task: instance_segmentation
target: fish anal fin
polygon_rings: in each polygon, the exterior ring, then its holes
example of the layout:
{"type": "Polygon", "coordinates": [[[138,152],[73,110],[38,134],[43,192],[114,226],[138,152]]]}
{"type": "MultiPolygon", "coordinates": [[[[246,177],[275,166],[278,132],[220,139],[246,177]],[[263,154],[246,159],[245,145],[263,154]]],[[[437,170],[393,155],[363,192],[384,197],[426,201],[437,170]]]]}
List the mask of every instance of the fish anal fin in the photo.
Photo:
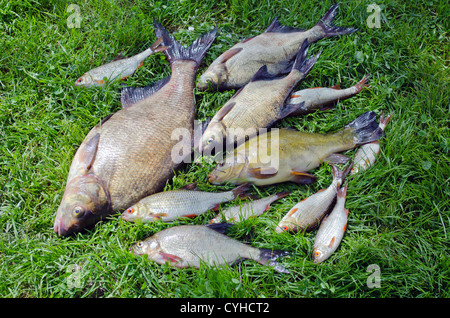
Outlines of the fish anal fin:
{"type": "Polygon", "coordinates": [[[331,164],[346,164],[350,159],[349,157],[342,154],[339,154],[336,153],[332,154],[327,157],[326,157],[325,161],[327,161],[331,164]]]}
{"type": "Polygon", "coordinates": [[[195,191],[197,191],[198,190],[197,183],[192,183],[188,184],[178,189],[186,190],[195,191]]]}

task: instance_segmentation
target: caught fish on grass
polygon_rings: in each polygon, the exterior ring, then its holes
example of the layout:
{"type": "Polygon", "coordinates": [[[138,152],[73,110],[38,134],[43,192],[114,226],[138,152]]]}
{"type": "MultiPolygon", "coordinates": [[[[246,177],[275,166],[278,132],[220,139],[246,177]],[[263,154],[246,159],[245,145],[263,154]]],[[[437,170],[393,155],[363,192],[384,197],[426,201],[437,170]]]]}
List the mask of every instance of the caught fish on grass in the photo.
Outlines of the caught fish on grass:
{"type": "Polygon", "coordinates": [[[341,90],[338,85],[331,87],[317,87],[304,89],[297,91],[292,94],[287,102],[287,104],[299,105],[303,103],[302,107],[297,107],[289,116],[297,116],[307,114],[319,110],[324,110],[332,107],[339,101],[350,98],[361,92],[364,87],[368,87],[367,82],[368,78],[364,77],[363,79],[353,86],[341,90]]]}
{"type": "Polygon", "coordinates": [[[239,88],[247,84],[262,66],[266,65],[268,74],[276,76],[287,73],[292,69],[292,64],[296,54],[302,43],[307,39],[310,44],[326,37],[338,36],[355,32],[358,29],[350,27],[338,27],[332,24],[338,8],[338,4],[334,4],[326,13],[315,26],[308,30],[299,29],[280,24],[276,17],[263,33],[247,39],[236,44],[218,57],[207,69],[201,76],[197,84],[197,88],[205,90],[209,88],[223,90],[239,88]]]}
{"type": "Polygon", "coordinates": [[[333,179],[331,184],[327,188],[320,190],[314,194],[304,199],[292,207],[286,215],[281,220],[275,230],[277,233],[286,232],[308,231],[317,227],[324,216],[328,212],[335,201],[338,187],[340,187],[349,171],[350,171],[351,165],[347,167],[343,172],[336,166],[332,164],[333,179]]]}
{"type": "Polygon", "coordinates": [[[214,149],[216,153],[224,150],[224,140],[226,140],[226,149],[233,149],[235,144],[239,145],[247,139],[255,136],[260,128],[267,128],[273,125],[277,121],[287,116],[298,109],[303,104],[293,104],[285,105],[285,100],[287,99],[297,83],[304,79],[316,62],[320,53],[309,59],[306,59],[309,42],[305,40],[298,51],[296,59],[291,71],[287,76],[281,78],[277,78],[267,73],[267,67],[263,66],[251,80],[251,81],[239,90],[235,94],[216,114],[211,120],[202,136],[202,152],[211,154],[214,149]]]}
{"type": "Polygon", "coordinates": [[[327,161],[331,164],[344,164],[350,161],[348,157],[339,153],[356,147],[363,144],[377,140],[382,137],[382,130],[378,126],[375,113],[371,111],[361,115],[342,129],[334,133],[326,134],[301,132],[293,129],[276,129],[252,138],[239,146],[212,170],[208,176],[209,183],[218,184],[230,183],[235,185],[250,182],[258,186],[267,185],[290,181],[300,184],[309,184],[316,181],[316,176],[306,173],[316,168],[322,163],[327,161]]]}
{"type": "Polygon", "coordinates": [[[179,218],[188,218],[195,217],[208,211],[217,209],[221,203],[227,202],[235,199],[249,189],[250,184],[243,184],[230,191],[216,193],[201,191],[196,188],[196,184],[190,184],[182,188],[176,190],[160,192],[144,198],[123,212],[122,217],[124,220],[133,222],[139,220],[145,223],[157,221],[169,222],[179,218]]]}
{"type": "Polygon", "coordinates": [[[143,66],[144,60],[152,54],[166,50],[169,47],[161,46],[162,38],[160,37],[148,48],[142,52],[128,58],[119,59],[92,69],[84,74],[75,81],[75,85],[87,87],[94,86],[102,86],[109,82],[119,79],[125,79],[134,74],[139,67],[143,66]]]}
{"type": "Polygon", "coordinates": [[[291,192],[283,191],[274,195],[244,203],[224,209],[221,213],[211,220],[210,223],[221,223],[224,218],[226,222],[233,223],[237,223],[252,217],[256,217],[262,215],[266,211],[270,209],[270,204],[290,194],[291,192]]]}
{"type": "Polygon", "coordinates": [[[89,132],[75,154],[70,169],[63,197],[55,217],[54,230],[59,235],[68,235],[93,226],[97,221],[115,212],[122,211],[147,196],[162,190],[175,171],[182,164],[172,161],[172,149],[179,142],[171,138],[173,130],[181,127],[192,134],[194,127],[195,110],[194,87],[195,74],[199,65],[215,38],[216,30],[211,31],[197,39],[187,48],[180,45],[158,22],[154,21],[157,38],[163,38],[162,44],[169,47],[164,53],[170,63],[172,72],[171,76],[147,87],[124,87],[121,92],[122,109],[106,118],[89,132]]]}
{"type": "Polygon", "coordinates": [[[346,182],[345,186],[337,188],[337,198],[336,203],[332,211],[323,219],[317,232],[313,246],[313,262],[318,263],[322,262],[329,258],[334,251],[336,251],[342,240],[347,226],[348,215],[349,211],[345,208],[345,204],[348,184],[346,182]]]}
{"type": "Polygon", "coordinates": [[[232,265],[244,259],[249,259],[264,265],[273,267],[277,271],[281,273],[289,273],[289,271],[275,261],[277,258],[288,255],[288,251],[256,248],[223,234],[230,224],[224,223],[219,224],[199,225],[186,225],[174,226],[161,231],[148,238],[133,245],[130,250],[134,255],[147,255],[149,259],[154,261],[159,264],[168,264],[175,267],[185,268],[190,267],[199,268],[202,264],[213,265],[227,264],[232,265]]]}
{"type": "MultiPolygon", "coordinates": [[[[379,154],[380,150],[380,144],[378,140],[373,142],[365,144],[359,147],[354,156],[354,161],[355,163],[352,170],[350,174],[353,175],[359,172],[364,171],[374,164],[379,154]]],[[[392,113],[386,117],[382,113],[380,116],[380,120],[379,127],[383,132],[385,128],[392,116],[392,113]]]]}

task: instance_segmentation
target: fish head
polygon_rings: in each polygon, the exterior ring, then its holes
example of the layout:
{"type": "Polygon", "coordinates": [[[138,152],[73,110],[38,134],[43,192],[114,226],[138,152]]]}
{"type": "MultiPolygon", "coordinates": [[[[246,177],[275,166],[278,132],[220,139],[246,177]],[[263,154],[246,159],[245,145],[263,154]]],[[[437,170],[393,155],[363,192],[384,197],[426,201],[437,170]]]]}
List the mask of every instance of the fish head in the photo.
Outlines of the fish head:
{"type": "Polygon", "coordinates": [[[277,232],[275,233],[289,232],[293,232],[297,231],[298,226],[297,225],[295,218],[291,217],[288,217],[280,221],[275,230],[277,232]]]}
{"type": "Polygon", "coordinates": [[[211,122],[206,129],[202,136],[201,142],[202,148],[202,153],[211,155],[213,152],[217,153],[222,152],[223,148],[223,142],[225,134],[225,128],[221,122],[211,122]]]}
{"type": "Polygon", "coordinates": [[[146,240],[140,241],[135,244],[130,248],[130,252],[135,255],[148,255],[150,259],[154,255],[158,253],[161,249],[159,242],[155,239],[155,238],[151,237],[147,239],[146,240]]]}
{"type": "Polygon", "coordinates": [[[84,74],[75,81],[75,86],[83,86],[88,87],[94,85],[95,85],[95,83],[92,77],[87,74],[84,74]]]}
{"type": "Polygon", "coordinates": [[[138,202],[124,211],[122,214],[122,218],[123,220],[132,222],[137,220],[138,219],[142,219],[144,213],[142,205],[140,202],[138,202]]]}
{"type": "Polygon", "coordinates": [[[228,76],[228,72],[225,63],[218,63],[210,66],[200,77],[196,85],[199,90],[206,90],[209,88],[217,90],[223,86],[227,82],[228,76]]]}
{"type": "Polygon", "coordinates": [[[105,212],[110,212],[111,207],[110,202],[109,193],[104,189],[103,185],[99,182],[98,178],[92,175],[84,175],[77,177],[70,181],[66,187],[62,200],[56,214],[54,225],[54,230],[58,235],[67,236],[85,229],[92,227],[95,223],[101,219],[105,212]]]}
{"type": "Polygon", "coordinates": [[[328,257],[329,253],[328,249],[324,246],[317,246],[313,248],[313,252],[312,256],[314,264],[315,263],[319,263],[323,261],[328,257]]]}
{"type": "Polygon", "coordinates": [[[239,153],[235,153],[231,160],[228,158],[218,164],[208,175],[208,179],[210,183],[215,184],[222,184],[228,182],[232,184],[241,184],[247,181],[239,179],[241,174],[244,169],[248,164],[247,160],[243,155],[239,153]]]}

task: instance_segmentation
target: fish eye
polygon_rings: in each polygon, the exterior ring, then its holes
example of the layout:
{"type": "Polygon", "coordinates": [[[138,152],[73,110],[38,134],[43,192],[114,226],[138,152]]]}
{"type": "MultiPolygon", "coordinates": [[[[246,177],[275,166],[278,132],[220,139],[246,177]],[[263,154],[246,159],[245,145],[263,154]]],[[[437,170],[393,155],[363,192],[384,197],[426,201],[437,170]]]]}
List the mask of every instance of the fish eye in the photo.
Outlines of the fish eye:
{"type": "Polygon", "coordinates": [[[219,167],[223,167],[225,164],[225,162],[221,162],[220,164],[219,162],[219,167]]]}
{"type": "Polygon", "coordinates": [[[133,208],[129,208],[128,210],[127,208],[127,213],[132,214],[130,213],[134,213],[134,209],[133,208]]]}
{"type": "Polygon", "coordinates": [[[142,241],[141,241],[137,243],[137,247],[140,248],[142,248],[144,246],[144,242],[142,241]]]}
{"type": "Polygon", "coordinates": [[[316,251],[314,254],[315,257],[318,257],[322,254],[318,251],[316,251]]]}
{"type": "Polygon", "coordinates": [[[78,206],[74,208],[72,212],[75,217],[80,217],[84,215],[85,211],[84,207],[78,206]]]}
{"type": "Polygon", "coordinates": [[[214,137],[210,137],[207,141],[207,144],[211,144],[214,140],[214,137]]]}
{"type": "Polygon", "coordinates": [[[288,226],[283,226],[282,229],[284,231],[288,231],[289,230],[288,226]]]}
{"type": "Polygon", "coordinates": [[[82,81],[82,79],[80,78],[76,81],[79,83],[83,82],[82,81]]]}

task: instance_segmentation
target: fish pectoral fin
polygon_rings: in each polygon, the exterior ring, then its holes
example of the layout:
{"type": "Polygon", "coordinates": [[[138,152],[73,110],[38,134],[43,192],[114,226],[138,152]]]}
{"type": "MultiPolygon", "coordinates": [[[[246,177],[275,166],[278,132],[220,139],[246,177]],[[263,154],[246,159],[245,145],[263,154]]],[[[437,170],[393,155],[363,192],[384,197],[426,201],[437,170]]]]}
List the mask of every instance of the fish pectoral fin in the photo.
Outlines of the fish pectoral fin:
{"type": "Polygon", "coordinates": [[[197,186],[197,183],[192,183],[188,184],[178,189],[187,190],[193,191],[197,191],[199,190],[197,186]]]}
{"type": "Polygon", "coordinates": [[[291,174],[291,179],[289,180],[298,184],[310,184],[315,182],[317,178],[317,177],[311,174],[304,172],[297,171],[293,170],[290,174],[291,174]]]}
{"type": "Polygon", "coordinates": [[[182,217],[187,218],[191,218],[191,219],[196,217],[199,215],[197,214],[193,214],[195,213],[191,214],[187,214],[182,216],[182,217]]]}
{"type": "Polygon", "coordinates": [[[165,260],[172,264],[178,263],[181,259],[181,258],[175,255],[167,253],[161,252],[159,252],[160,256],[165,260]]]}
{"type": "Polygon", "coordinates": [[[152,218],[153,217],[156,219],[161,220],[163,217],[167,217],[168,215],[168,213],[154,213],[156,214],[152,214],[152,218]]]}
{"type": "Polygon", "coordinates": [[[233,48],[223,53],[221,62],[224,63],[226,62],[232,57],[241,51],[242,51],[243,48],[233,48]]]}
{"type": "Polygon", "coordinates": [[[335,238],[334,235],[330,242],[328,246],[330,248],[334,245],[335,241],[335,238]]]}
{"type": "Polygon", "coordinates": [[[263,65],[253,76],[250,81],[251,82],[263,80],[273,80],[278,78],[278,76],[276,75],[270,74],[267,69],[267,65],[263,65]]]}
{"type": "Polygon", "coordinates": [[[280,118],[278,119],[282,119],[290,115],[295,112],[308,112],[307,108],[305,107],[305,103],[303,100],[303,102],[296,104],[288,103],[290,104],[285,104],[283,108],[280,111],[280,118]]]}
{"type": "Polygon", "coordinates": [[[97,151],[100,138],[100,133],[98,133],[90,139],[84,146],[83,148],[79,159],[80,159],[84,173],[87,173],[91,168],[94,162],[97,151]]]}
{"type": "Polygon", "coordinates": [[[341,154],[334,153],[325,158],[325,161],[327,161],[331,164],[346,164],[350,159],[348,156],[341,154]]]}
{"type": "Polygon", "coordinates": [[[231,110],[234,106],[235,106],[236,102],[231,102],[226,104],[217,112],[216,116],[218,121],[224,120],[223,119],[231,110]]]}
{"type": "Polygon", "coordinates": [[[259,179],[263,179],[270,178],[274,176],[278,173],[278,169],[277,169],[273,167],[258,167],[256,168],[248,169],[248,173],[247,171],[248,176],[259,179]]]}

